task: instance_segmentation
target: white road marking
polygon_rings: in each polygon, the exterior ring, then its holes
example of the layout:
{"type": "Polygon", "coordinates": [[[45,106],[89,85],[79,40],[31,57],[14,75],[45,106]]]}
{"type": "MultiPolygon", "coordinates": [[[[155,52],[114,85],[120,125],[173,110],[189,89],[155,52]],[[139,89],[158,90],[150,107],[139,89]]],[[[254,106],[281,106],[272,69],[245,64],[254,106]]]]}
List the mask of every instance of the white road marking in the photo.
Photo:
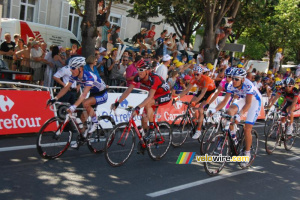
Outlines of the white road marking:
{"type": "Polygon", "coordinates": [[[300,156],[297,156],[289,158],[286,160],[292,161],[300,159],[300,156]]]}
{"type": "Polygon", "coordinates": [[[205,179],[194,182],[189,183],[174,187],[159,191],[147,194],[146,195],[150,197],[157,197],[168,194],[186,189],[197,186],[212,182],[224,179],[230,177],[242,174],[259,170],[263,168],[262,166],[257,166],[250,169],[238,171],[231,173],[226,174],[224,175],[220,175],[218,176],[205,179]]]}

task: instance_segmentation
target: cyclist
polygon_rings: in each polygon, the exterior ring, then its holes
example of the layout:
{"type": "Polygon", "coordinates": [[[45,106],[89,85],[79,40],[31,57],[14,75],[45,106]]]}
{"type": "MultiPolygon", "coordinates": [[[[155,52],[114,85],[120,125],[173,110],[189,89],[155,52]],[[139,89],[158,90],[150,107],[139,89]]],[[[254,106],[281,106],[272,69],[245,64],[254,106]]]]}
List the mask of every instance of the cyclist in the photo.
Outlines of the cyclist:
{"type": "Polygon", "coordinates": [[[144,107],[144,114],[146,114],[142,116],[142,124],[144,129],[146,130],[148,129],[148,133],[145,138],[146,140],[150,139],[152,134],[154,131],[154,127],[153,118],[154,112],[153,108],[156,106],[161,106],[167,104],[171,99],[171,94],[169,84],[166,82],[159,76],[151,71],[151,67],[145,64],[146,63],[142,60],[135,64],[137,65],[138,73],[134,78],[133,81],[119,99],[115,103],[111,105],[111,110],[115,110],[119,105],[131,92],[135,87],[136,84],[140,83],[141,87],[139,88],[149,91],[148,97],[141,103],[137,106],[136,106],[132,115],[134,116],[140,112],[140,109],[144,107]],[[149,121],[149,130],[147,124],[147,117],[149,121]]]}
{"type": "MultiPolygon", "coordinates": [[[[202,112],[203,114],[203,109],[202,109],[207,103],[206,101],[208,100],[210,96],[214,93],[216,89],[214,81],[210,77],[203,75],[203,68],[200,66],[195,66],[194,69],[194,74],[187,88],[178,95],[177,99],[179,99],[185,95],[190,91],[195,83],[198,87],[198,91],[199,91],[191,100],[192,106],[195,106],[199,101],[200,105],[200,113],[202,112]]],[[[203,119],[203,115],[199,115],[198,118],[198,125],[197,130],[193,137],[191,138],[195,139],[198,139],[201,135],[201,131],[203,119]]]]}
{"type": "MultiPolygon", "coordinates": [[[[283,96],[285,100],[284,106],[282,108],[282,112],[287,113],[289,114],[290,122],[289,126],[287,128],[286,134],[291,136],[293,131],[293,125],[292,127],[294,116],[293,112],[296,110],[300,109],[299,100],[298,102],[299,95],[299,91],[295,86],[295,80],[292,78],[289,77],[284,80],[284,87],[283,87],[279,90],[274,98],[269,102],[268,107],[272,106],[277,100],[279,97],[283,96]]],[[[285,120],[286,119],[283,119],[283,123],[285,120]]]]}
{"type": "MultiPolygon", "coordinates": [[[[250,150],[252,143],[252,137],[251,132],[254,124],[259,114],[261,108],[262,98],[261,94],[251,81],[246,78],[247,73],[244,69],[240,68],[233,71],[232,76],[232,82],[228,85],[226,94],[222,102],[214,109],[209,109],[209,112],[214,113],[218,111],[224,107],[232,95],[236,95],[240,98],[234,101],[227,111],[227,114],[234,116],[235,122],[240,122],[241,116],[248,112],[246,120],[244,129],[245,139],[245,149],[243,153],[244,155],[249,157],[249,162],[251,158],[250,150]]],[[[235,131],[232,125],[230,129],[234,140],[235,131]]],[[[247,166],[248,162],[245,162],[241,165],[247,166]]]]}
{"type": "MultiPolygon", "coordinates": [[[[283,86],[283,82],[281,81],[277,81],[275,82],[275,86],[276,87],[272,88],[272,95],[269,101],[269,102],[273,101],[273,100],[278,92],[281,88],[283,86]]],[[[279,107],[281,104],[278,100],[277,103],[279,107]]]]}
{"type": "MultiPolygon", "coordinates": [[[[75,57],[70,59],[69,64],[70,69],[72,73],[71,78],[70,76],[69,81],[63,89],[58,93],[56,97],[48,100],[47,105],[51,105],[67,93],[70,89],[72,84],[76,81],[83,88],[83,92],[74,104],[68,108],[68,112],[74,112],[78,106],[82,103],[84,108],[85,108],[92,120],[93,124],[90,129],[91,130],[86,131],[83,136],[85,139],[88,133],[92,133],[97,129],[98,123],[97,117],[92,106],[97,105],[104,104],[107,100],[108,96],[106,88],[106,85],[101,78],[92,73],[83,69],[86,64],[84,57],[75,57]],[[86,98],[90,91],[90,96],[86,100],[86,98]]],[[[82,123],[86,121],[85,115],[82,113],[81,117],[82,123]]],[[[75,143],[72,147],[75,148],[79,145],[75,143]]]]}

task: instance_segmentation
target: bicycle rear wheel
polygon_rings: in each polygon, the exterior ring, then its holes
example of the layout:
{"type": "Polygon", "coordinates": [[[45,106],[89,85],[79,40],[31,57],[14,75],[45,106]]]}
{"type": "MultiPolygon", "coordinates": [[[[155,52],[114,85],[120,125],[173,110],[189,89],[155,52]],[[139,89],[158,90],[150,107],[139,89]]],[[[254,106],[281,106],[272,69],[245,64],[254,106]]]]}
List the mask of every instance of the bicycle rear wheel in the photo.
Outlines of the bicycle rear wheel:
{"type": "Polygon", "coordinates": [[[113,128],[115,124],[114,120],[109,116],[102,116],[98,117],[98,124],[99,124],[96,130],[92,133],[88,135],[88,140],[87,145],[90,151],[97,154],[98,153],[102,153],[105,149],[106,140],[109,134],[113,128]]]}
{"type": "Polygon", "coordinates": [[[265,136],[267,136],[268,132],[269,134],[270,129],[274,123],[278,120],[278,114],[275,113],[275,110],[274,112],[266,116],[267,118],[265,122],[264,131],[265,136]]]}
{"type": "Polygon", "coordinates": [[[201,140],[200,147],[200,154],[203,155],[204,155],[206,148],[210,140],[215,136],[216,132],[216,126],[218,125],[214,124],[210,124],[212,125],[209,125],[207,129],[204,132],[201,140]]]}
{"type": "Polygon", "coordinates": [[[179,146],[183,145],[191,131],[192,131],[192,127],[191,122],[190,122],[188,117],[185,117],[185,115],[178,115],[172,123],[171,127],[172,131],[172,137],[173,135],[172,142],[172,146],[177,147],[181,147],[179,146]]]}
{"type": "Polygon", "coordinates": [[[274,150],[275,150],[278,145],[281,136],[280,129],[281,129],[277,123],[276,124],[272,124],[274,125],[270,128],[269,132],[265,138],[265,147],[266,151],[268,154],[272,154],[274,150]]]}
{"type": "MultiPolygon", "coordinates": [[[[252,144],[250,150],[251,159],[250,159],[248,164],[245,166],[244,167],[240,161],[239,165],[242,169],[247,168],[252,165],[253,162],[256,157],[258,150],[258,135],[256,131],[257,130],[252,129],[251,133],[252,137],[252,144]]],[[[245,138],[243,134],[243,138],[242,138],[239,146],[240,156],[242,152],[243,151],[245,150],[245,138]]]]}
{"type": "Polygon", "coordinates": [[[125,123],[120,123],[117,125],[112,129],[110,134],[107,139],[105,147],[105,157],[107,161],[111,166],[115,167],[123,165],[129,158],[133,151],[135,144],[135,137],[134,132],[132,129],[128,132],[128,124],[127,122],[125,123]]]}
{"type": "Polygon", "coordinates": [[[207,147],[205,151],[205,154],[208,154],[208,157],[213,156],[220,156],[220,157],[215,160],[215,162],[213,157],[212,159],[214,162],[204,162],[204,168],[207,174],[211,176],[213,176],[218,175],[220,171],[224,168],[226,162],[225,158],[224,160],[221,159],[221,155],[222,156],[228,156],[229,154],[228,136],[224,136],[223,134],[219,134],[215,136],[207,143],[207,147]]]}
{"type": "Polygon", "coordinates": [[[158,131],[156,128],[155,131],[155,137],[150,139],[150,143],[147,144],[147,148],[149,156],[154,160],[160,160],[161,158],[165,156],[165,155],[168,151],[172,141],[172,132],[169,123],[165,122],[158,122],[157,124],[159,128],[158,131]]]}
{"type": "Polygon", "coordinates": [[[290,135],[284,134],[284,146],[287,151],[291,150],[291,149],[293,146],[294,145],[297,134],[298,129],[297,124],[298,123],[293,122],[293,130],[292,135],[290,135]]]}
{"type": "Polygon", "coordinates": [[[37,146],[37,150],[41,157],[47,159],[54,159],[60,157],[68,148],[70,144],[72,137],[72,128],[70,122],[71,121],[65,122],[57,117],[53,117],[46,122],[45,123],[40,130],[38,136],[36,146],[37,146]]]}

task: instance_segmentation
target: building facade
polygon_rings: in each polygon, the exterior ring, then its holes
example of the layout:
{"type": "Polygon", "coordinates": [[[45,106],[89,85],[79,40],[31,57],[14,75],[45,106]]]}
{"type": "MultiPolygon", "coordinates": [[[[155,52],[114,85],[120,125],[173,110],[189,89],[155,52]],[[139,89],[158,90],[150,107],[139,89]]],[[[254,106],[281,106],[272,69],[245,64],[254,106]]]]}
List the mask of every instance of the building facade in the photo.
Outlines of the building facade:
{"type": "MultiPolygon", "coordinates": [[[[67,0],[0,0],[0,4],[4,5],[3,6],[2,11],[2,18],[13,18],[36,23],[54,26],[70,30],[78,39],[81,42],[81,33],[80,26],[82,19],[79,15],[77,15],[74,8],[72,8],[67,0]]],[[[142,22],[134,18],[126,17],[127,11],[132,8],[132,4],[129,3],[129,0],[125,0],[123,4],[113,4],[111,9],[111,13],[108,19],[111,23],[117,25],[121,27],[120,36],[121,39],[130,38],[138,32],[139,32],[142,27],[148,28],[149,29],[153,23],[158,22],[162,20],[161,16],[155,19],[151,19],[147,22],[142,22]]],[[[161,30],[167,29],[169,33],[172,32],[174,33],[174,29],[170,25],[161,23],[160,25],[156,25],[156,34],[155,38],[159,38],[161,30]]]]}

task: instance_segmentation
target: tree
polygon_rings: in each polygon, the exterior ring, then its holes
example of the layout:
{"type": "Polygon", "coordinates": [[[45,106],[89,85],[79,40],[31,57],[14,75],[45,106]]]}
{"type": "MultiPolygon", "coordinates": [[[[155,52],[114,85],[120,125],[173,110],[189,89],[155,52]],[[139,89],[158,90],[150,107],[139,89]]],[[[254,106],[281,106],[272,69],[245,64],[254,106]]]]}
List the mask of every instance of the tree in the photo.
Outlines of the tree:
{"type": "Polygon", "coordinates": [[[159,23],[163,22],[167,23],[173,26],[177,35],[181,36],[186,34],[186,41],[189,45],[190,39],[194,31],[195,31],[201,27],[203,20],[203,7],[199,0],[177,0],[173,1],[167,0],[131,0],[130,3],[134,3],[133,9],[128,11],[128,17],[136,17],[142,21],[146,21],[152,17],[157,17],[161,15],[165,18],[159,23]]]}

